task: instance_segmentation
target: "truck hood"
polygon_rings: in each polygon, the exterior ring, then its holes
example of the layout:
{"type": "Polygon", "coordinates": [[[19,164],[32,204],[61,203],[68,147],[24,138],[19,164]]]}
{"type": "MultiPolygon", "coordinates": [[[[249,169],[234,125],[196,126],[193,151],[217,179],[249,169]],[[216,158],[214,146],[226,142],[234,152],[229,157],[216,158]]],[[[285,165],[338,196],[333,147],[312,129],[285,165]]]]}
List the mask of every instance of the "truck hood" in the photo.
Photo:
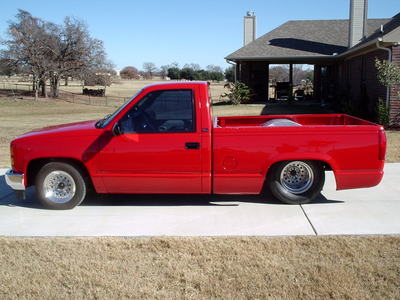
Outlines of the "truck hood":
{"type": "Polygon", "coordinates": [[[87,121],[65,124],[57,125],[34,130],[24,134],[19,137],[20,138],[31,137],[41,135],[56,134],[81,135],[85,135],[96,132],[99,129],[96,129],[95,124],[98,120],[93,120],[87,121]]]}

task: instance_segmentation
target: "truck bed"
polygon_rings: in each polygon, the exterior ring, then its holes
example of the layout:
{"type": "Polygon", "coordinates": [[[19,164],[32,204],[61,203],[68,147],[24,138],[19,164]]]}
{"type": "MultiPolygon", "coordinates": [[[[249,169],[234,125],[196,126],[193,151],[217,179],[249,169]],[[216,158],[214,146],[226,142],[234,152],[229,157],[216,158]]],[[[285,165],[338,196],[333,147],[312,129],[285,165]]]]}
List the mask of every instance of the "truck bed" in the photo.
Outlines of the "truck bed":
{"type": "Polygon", "coordinates": [[[338,191],[344,189],[375,186],[381,179],[384,160],[385,144],[385,135],[382,126],[354,117],[343,114],[328,114],[324,115],[283,115],[222,117],[214,119],[213,138],[213,144],[214,154],[213,159],[214,181],[213,188],[215,193],[258,193],[262,188],[267,169],[276,162],[290,160],[317,160],[325,163],[326,169],[334,171],[338,191]]]}
{"type": "MultiPolygon", "coordinates": [[[[266,127],[268,126],[267,122],[273,120],[289,120],[301,126],[326,126],[361,125],[378,126],[371,122],[348,115],[344,114],[332,114],[316,115],[304,114],[302,115],[277,115],[255,116],[224,117],[218,117],[214,123],[214,127],[222,127],[220,128],[229,127],[266,127]]],[[[278,125],[273,126],[278,128],[278,125]]],[[[288,126],[287,124],[281,126],[288,126]]]]}

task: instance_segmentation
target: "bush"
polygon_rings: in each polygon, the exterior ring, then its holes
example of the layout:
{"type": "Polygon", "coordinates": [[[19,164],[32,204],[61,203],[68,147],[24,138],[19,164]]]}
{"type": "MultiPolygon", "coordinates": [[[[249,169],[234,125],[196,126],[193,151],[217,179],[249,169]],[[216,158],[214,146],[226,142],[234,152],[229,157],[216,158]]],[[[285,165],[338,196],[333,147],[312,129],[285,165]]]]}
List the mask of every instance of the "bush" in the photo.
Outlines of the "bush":
{"type": "Polygon", "coordinates": [[[209,79],[215,81],[223,81],[224,79],[224,74],[220,72],[211,72],[209,73],[210,75],[209,79]]]}
{"type": "Polygon", "coordinates": [[[224,84],[226,85],[223,87],[228,89],[228,92],[225,93],[221,96],[224,98],[228,98],[228,100],[231,104],[236,105],[247,102],[250,98],[250,90],[247,85],[241,82],[237,81],[238,82],[224,84]]]}
{"type": "Polygon", "coordinates": [[[224,76],[225,74],[225,79],[229,82],[234,82],[235,76],[235,70],[234,66],[232,66],[228,68],[225,71],[224,76]]]}
{"type": "Polygon", "coordinates": [[[180,79],[180,69],[176,67],[172,67],[167,70],[167,76],[171,79],[173,80],[180,79]]]}
{"type": "Polygon", "coordinates": [[[105,89],[93,89],[83,88],[83,95],[98,96],[98,97],[105,96],[105,89]]]}
{"type": "Polygon", "coordinates": [[[389,88],[391,88],[395,86],[400,84],[400,66],[393,62],[389,62],[384,60],[375,59],[375,66],[377,70],[377,77],[380,83],[385,86],[389,88]]]}
{"type": "Polygon", "coordinates": [[[139,79],[139,72],[136,67],[130,66],[128,66],[124,68],[120,71],[120,74],[121,78],[126,79],[139,79]]]}
{"type": "Polygon", "coordinates": [[[180,72],[180,78],[183,79],[190,80],[194,80],[195,78],[195,71],[191,68],[183,68],[180,72]]]}
{"type": "Polygon", "coordinates": [[[390,116],[390,110],[386,105],[385,101],[382,100],[384,99],[379,98],[377,105],[377,122],[382,125],[388,128],[390,116]]]}

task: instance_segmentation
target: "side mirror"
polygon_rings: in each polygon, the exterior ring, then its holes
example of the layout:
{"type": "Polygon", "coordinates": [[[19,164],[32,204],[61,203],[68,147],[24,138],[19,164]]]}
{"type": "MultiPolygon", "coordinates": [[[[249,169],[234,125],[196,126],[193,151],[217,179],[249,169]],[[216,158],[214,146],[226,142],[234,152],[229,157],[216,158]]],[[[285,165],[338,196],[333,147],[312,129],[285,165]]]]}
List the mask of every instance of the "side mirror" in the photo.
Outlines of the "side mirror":
{"type": "Polygon", "coordinates": [[[113,137],[114,136],[118,136],[122,134],[121,129],[119,122],[117,122],[113,125],[112,130],[113,137]]]}

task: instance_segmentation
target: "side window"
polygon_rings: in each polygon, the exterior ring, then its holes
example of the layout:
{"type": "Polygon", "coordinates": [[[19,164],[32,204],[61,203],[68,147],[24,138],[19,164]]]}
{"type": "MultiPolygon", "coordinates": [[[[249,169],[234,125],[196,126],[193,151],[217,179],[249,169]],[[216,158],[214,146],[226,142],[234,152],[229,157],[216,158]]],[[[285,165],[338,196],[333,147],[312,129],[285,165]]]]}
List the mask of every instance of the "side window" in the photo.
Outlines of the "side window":
{"type": "Polygon", "coordinates": [[[120,125],[122,133],[165,133],[182,132],[193,132],[195,129],[193,92],[189,89],[183,89],[181,90],[163,90],[151,92],[145,96],[133,107],[129,111],[120,121],[120,125]]]}

